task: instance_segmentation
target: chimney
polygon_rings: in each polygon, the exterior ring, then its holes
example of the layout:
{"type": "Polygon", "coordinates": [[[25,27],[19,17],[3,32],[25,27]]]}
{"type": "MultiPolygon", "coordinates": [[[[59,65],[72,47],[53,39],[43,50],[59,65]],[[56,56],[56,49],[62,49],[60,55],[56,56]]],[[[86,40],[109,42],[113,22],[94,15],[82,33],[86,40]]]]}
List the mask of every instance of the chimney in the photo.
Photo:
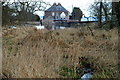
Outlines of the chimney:
{"type": "Polygon", "coordinates": [[[58,5],[55,3],[53,3],[53,6],[58,5]]]}
{"type": "Polygon", "coordinates": [[[61,3],[58,3],[58,6],[61,6],[61,3]]]}

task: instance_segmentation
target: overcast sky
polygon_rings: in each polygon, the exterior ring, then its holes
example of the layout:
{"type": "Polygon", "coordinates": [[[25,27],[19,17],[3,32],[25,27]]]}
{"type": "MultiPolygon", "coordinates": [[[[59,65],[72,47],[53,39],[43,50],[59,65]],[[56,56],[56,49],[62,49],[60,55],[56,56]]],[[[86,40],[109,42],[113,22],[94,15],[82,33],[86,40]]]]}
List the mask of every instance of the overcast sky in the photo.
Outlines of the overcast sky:
{"type": "MultiPolygon", "coordinates": [[[[61,3],[61,5],[65,8],[71,13],[72,11],[72,4],[74,8],[75,7],[79,7],[83,12],[86,16],[90,16],[89,11],[88,10],[90,5],[94,3],[95,0],[44,0],[42,1],[49,2],[51,4],[56,3],[54,2],[59,3],[57,2],[61,3]]],[[[38,12],[39,15],[43,16],[44,15],[43,12],[38,12]]],[[[48,6],[47,9],[49,8],[48,6]]]]}

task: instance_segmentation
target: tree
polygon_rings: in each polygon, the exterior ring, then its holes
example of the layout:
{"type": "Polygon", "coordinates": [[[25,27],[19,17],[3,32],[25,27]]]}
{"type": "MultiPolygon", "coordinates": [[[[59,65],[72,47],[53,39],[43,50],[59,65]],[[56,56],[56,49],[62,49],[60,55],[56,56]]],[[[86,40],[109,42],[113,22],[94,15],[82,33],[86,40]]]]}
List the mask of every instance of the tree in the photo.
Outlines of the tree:
{"type": "Polygon", "coordinates": [[[118,2],[112,2],[112,14],[114,18],[114,16],[114,14],[116,18],[114,19],[117,19],[117,21],[120,27],[120,1],[118,2]]]}
{"type": "Polygon", "coordinates": [[[80,8],[76,7],[74,7],[73,10],[72,14],[72,18],[73,20],[77,20],[81,21],[81,19],[83,15],[83,13],[80,8]]]}
{"type": "Polygon", "coordinates": [[[100,7],[99,18],[99,25],[101,29],[102,21],[102,8],[103,4],[104,3],[100,2],[100,7]]]}
{"type": "MultiPolygon", "coordinates": [[[[46,9],[46,7],[50,5],[50,4],[45,2],[41,0],[40,1],[36,1],[32,2],[33,1],[29,2],[25,2],[18,0],[17,1],[16,3],[16,0],[12,1],[14,2],[7,2],[7,1],[2,4],[3,7],[6,6],[9,10],[3,8],[3,13],[3,17],[6,17],[7,14],[8,16],[9,14],[12,18],[9,19],[12,21],[11,19],[13,19],[13,17],[13,15],[12,17],[11,14],[16,14],[16,16],[14,16],[16,20],[17,18],[17,21],[22,22],[28,21],[32,21],[35,20],[36,16],[36,15],[33,14],[34,12],[40,10],[41,11],[42,9],[42,11],[46,9]],[[13,10],[15,11],[10,11],[12,10],[13,10]],[[9,12],[10,12],[12,13],[10,14],[9,12]]],[[[8,24],[4,21],[8,21],[9,22],[7,18],[2,18],[7,20],[4,20],[3,19],[4,23],[8,24]]]]}
{"type": "Polygon", "coordinates": [[[103,17],[105,17],[105,23],[104,21],[105,24],[111,21],[112,14],[111,16],[112,12],[112,4],[109,2],[102,2],[102,0],[100,2],[96,2],[92,5],[90,7],[91,13],[93,16],[97,16],[99,22],[99,26],[101,29],[104,24],[102,24],[103,20],[103,17]]]}
{"type": "Polygon", "coordinates": [[[6,5],[2,7],[2,25],[8,24],[12,23],[15,19],[15,17],[11,15],[15,12],[13,8],[12,10],[8,5],[6,5]]]}

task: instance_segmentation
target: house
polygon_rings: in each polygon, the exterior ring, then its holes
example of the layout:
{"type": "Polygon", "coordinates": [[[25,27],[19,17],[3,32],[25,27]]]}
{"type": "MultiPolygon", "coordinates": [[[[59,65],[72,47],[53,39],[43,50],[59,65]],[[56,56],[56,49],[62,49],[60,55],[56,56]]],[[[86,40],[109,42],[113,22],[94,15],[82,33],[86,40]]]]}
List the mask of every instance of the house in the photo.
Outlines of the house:
{"type": "Polygon", "coordinates": [[[59,3],[58,4],[54,3],[51,7],[46,10],[44,15],[44,19],[49,18],[47,19],[54,20],[69,20],[69,11],[67,10],[59,3]]]}

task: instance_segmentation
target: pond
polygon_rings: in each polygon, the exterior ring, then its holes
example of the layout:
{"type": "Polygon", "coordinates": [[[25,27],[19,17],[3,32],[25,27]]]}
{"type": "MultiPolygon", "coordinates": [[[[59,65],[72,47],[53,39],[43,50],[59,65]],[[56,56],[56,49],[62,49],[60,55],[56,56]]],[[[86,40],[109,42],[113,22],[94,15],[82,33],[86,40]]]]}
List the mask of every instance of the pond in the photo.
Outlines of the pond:
{"type": "Polygon", "coordinates": [[[51,28],[50,26],[49,28],[42,25],[43,26],[40,25],[38,25],[33,27],[36,27],[38,29],[43,29],[54,30],[61,29],[65,29],[67,27],[61,26],[54,26],[54,24],[51,28]]]}
{"type": "Polygon", "coordinates": [[[34,26],[38,29],[45,29],[45,27],[40,25],[36,26],[34,26]]]}

